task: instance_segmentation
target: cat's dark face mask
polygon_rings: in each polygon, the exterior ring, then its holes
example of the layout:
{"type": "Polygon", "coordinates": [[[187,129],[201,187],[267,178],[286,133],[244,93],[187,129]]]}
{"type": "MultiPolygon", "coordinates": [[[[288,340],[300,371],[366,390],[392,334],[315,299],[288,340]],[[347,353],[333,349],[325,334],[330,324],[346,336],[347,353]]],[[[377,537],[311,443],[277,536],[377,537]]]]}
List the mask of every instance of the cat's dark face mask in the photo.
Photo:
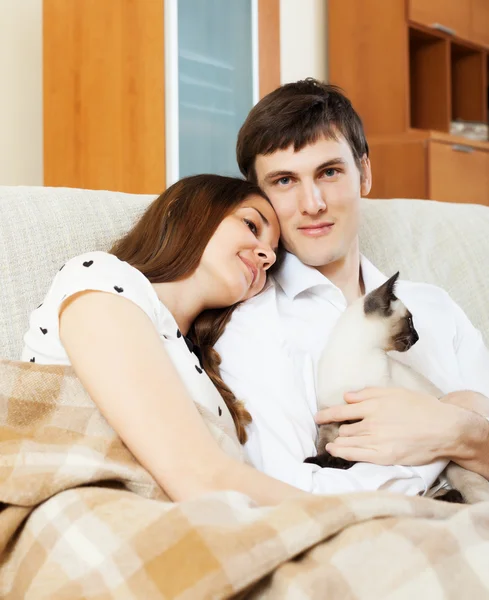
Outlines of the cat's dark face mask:
{"type": "Polygon", "coordinates": [[[419,339],[419,336],[414,326],[412,314],[408,311],[405,317],[401,320],[400,324],[401,326],[399,331],[393,338],[393,349],[401,352],[405,352],[411,348],[419,339]]]}
{"type": "Polygon", "coordinates": [[[382,285],[371,292],[365,297],[364,304],[364,311],[366,315],[373,314],[377,314],[388,323],[392,323],[389,339],[385,349],[406,352],[419,340],[419,336],[414,326],[412,315],[410,311],[403,305],[402,306],[405,311],[404,315],[399,315],[399,306],[395,305],[400,301],[394,292],[399,275],[398,271],[382,285]]]}

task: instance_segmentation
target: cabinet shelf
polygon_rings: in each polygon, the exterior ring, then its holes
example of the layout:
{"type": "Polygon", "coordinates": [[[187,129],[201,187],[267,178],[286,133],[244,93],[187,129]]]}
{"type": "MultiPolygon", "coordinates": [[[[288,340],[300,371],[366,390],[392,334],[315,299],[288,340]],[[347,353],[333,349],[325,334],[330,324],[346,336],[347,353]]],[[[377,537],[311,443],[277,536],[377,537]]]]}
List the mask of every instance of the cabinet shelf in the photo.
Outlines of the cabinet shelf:
{"type": "Polygon", "coordinates": [[[396,197],[415,197],[448,201],[489,203],[489,142],[479,142],[450,134],[453,120],[489,124],[489,0],[329,0],[328,28],[330,81],[343,89],[361,116],[372,153],[373,185],[371,196],[381,198],[396,197]]]}
{"type": "Polygon", "coordinates": [[[486,53],[481,50],[475,50],[465,45],[451,43],[450,63],[451,67],[451,120],[459,119],[470,121],[487,122],[486,99],[487,90],[485,83],[486,53]]]}
{"type": "Polygon", "coordinates": [[[450,48],[448,41],[442,37],[435,36],[410,27],[409,32],[409,54],[410,124],[412,128],[435,129],[449,132],[450,112],[449,84],[450,86],[449,57],[450,48]]]}

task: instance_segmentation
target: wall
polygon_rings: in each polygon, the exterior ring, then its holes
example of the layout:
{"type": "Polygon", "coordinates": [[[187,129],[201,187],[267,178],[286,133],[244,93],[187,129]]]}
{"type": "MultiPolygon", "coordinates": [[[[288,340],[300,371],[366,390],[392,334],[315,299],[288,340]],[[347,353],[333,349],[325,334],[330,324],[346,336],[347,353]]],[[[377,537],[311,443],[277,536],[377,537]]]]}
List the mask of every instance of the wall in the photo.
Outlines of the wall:
{"type": "Polygon", "coordinates": [[[280,7],[281,61],[281,83],[286,83],[311,76],[321,80],[327,80],[327,41],[325,32],[327,31],[327,0],[281,0],[280,7]]]}
{"type": "Polygon", "coordinates": [[[43,185],[42,112],[42,0],[0,0],[0,80],[1,84],[0,103],[0,185],[43,185]]]}
{"type": "MultiPolygon", "coordinates": [[[[0,0],[0,185],[43,185],[42,88],[42,0],[0,0]]],[[[327,80],[326,37],[327,0],[281,0],[281,82],[285,83],[310,76],[327,80]]]]}

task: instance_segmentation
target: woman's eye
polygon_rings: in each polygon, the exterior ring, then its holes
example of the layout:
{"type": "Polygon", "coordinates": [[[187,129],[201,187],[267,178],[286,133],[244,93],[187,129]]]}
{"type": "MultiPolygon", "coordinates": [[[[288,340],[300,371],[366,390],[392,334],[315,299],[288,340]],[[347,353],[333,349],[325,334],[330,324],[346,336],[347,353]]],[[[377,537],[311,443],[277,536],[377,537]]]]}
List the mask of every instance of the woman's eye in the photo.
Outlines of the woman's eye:
{"type": "Polygon", "coordinates": [[[248,219],[244,219],[244,221],[253,234],[256,235],[258,234],[258,230],[254,222],[248,219]]]}
{"type": "Polygon", "coordinates": [[[279,179],[275,182],[281,185],[288,185],[286,184],[290,183],[290,177],[283,177],[279,179]]]}

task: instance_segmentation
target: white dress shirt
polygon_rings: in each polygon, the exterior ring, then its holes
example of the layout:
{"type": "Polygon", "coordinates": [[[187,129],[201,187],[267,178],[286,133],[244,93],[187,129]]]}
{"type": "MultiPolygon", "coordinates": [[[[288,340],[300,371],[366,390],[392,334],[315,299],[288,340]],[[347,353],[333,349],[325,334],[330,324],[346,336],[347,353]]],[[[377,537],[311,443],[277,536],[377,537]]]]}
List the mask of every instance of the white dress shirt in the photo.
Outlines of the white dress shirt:
{"type": "MultiPolygon", "coordinates": [[[[347,305],[343,293],[316,269],[304,265],[294,255],[288,254],[280,271],[265,291],[240,306],[233,315],[216,347],[222,358],[221,370],[223,378],[239,399],[243,400],[253,418],[245,451],[250,462],[261,471],[304,490],[321,494],[331,494],[365,490],[385,490],[413,495],[424,493],[430,488],[447,463],[441,460],[420,467],[388,466],[358,463],[348,470],[331,469],[303,463],[305,458],[314,454],[317,431],[314,418],[317,408],[315,386],[318,360],[330,332],[347,305]]],[[[396,289],[397,295],[411,311],[420,339],[407,353],[392,352],[392,356],[423,374],[445,394],[460,390],[473,390],[489,396],[489,351],[485,346],[480,332],[475,329],[463,311],[443,289],[432,285],[399,280],[396,289]]],[[[362,255],[361,268],[367,294],[388,279],[362,255]]]]}

